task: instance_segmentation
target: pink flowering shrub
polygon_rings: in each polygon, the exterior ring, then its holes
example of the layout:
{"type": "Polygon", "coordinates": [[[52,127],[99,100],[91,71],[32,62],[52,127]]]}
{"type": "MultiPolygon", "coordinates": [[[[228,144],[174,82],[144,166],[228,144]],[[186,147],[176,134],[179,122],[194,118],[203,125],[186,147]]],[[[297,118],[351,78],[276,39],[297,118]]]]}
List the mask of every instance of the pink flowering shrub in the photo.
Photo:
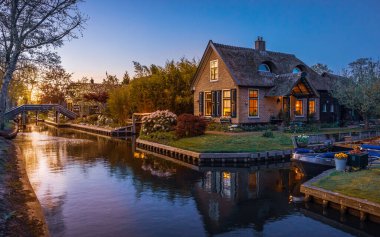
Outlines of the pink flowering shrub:
{"type": "Polygon", "coordinates": [[[142,126],[141,133],[144,134],[149,134],[153,132],[164,131],[170,131],[174,130],[174,126],[176,125],[177,117],[176,115],[168,110],[158,110],[148,116],[143,117],[142,120],[143,125],[142,126]]]}

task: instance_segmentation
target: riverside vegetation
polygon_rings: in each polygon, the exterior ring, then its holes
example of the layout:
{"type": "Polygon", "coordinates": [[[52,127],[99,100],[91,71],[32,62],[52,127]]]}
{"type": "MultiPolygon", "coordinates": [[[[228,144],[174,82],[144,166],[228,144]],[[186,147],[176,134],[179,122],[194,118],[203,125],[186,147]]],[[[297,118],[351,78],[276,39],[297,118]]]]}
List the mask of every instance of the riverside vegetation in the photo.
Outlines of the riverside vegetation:
{"type": "Polygon", "coordinates": [[[34,197],[27,191],[23,189],[23,184],[20,178],[22,178],[18,169],[19,164],[15,152],[14,148],[10,142],[1,138],[0,139],[0,236],[39,236],[43,235],[43,224],[38,220],[29,215],[29,210],[26,203],[33,200],[34,197]]]}

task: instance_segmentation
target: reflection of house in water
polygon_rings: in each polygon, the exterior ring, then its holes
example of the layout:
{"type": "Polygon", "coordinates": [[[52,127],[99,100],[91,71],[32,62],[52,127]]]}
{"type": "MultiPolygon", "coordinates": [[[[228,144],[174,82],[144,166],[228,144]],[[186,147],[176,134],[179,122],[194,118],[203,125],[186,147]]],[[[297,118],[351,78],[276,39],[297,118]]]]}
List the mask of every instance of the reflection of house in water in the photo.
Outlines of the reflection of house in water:
{"type": "Polygon", "coordinates": [[[253,171],[248,168],[236,170],[231,172],[227,168],[218,170],[216,169],[205,172],[203,180],[195,189],[194,194],[198,208],[205,222],[205,227],[210,234],[215,234],[230,231],[235,227],[252,226],[257,231],[261,231],[266,221],[280,219],[289,214],[291,207],[289,204],[289,181],[293,179],[289,169],[258,170],[253,171]]]}

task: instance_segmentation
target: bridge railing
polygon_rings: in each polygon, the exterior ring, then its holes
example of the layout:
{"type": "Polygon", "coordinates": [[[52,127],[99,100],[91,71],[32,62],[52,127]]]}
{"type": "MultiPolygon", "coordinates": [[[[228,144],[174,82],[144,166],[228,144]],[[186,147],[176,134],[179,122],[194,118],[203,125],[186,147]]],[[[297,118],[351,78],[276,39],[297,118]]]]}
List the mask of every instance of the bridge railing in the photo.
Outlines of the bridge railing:
{"type": "Polygon", "coordinates": [[[23,112],[32,111],[46,111],[54,109],[60,113],[71,119],[75,119],[77,116],[77,114],[67,109],[61,105],[57,104],[26,104],[11,109],[4,114],[8,118],[12,118],[19,114],[23,112]]]}

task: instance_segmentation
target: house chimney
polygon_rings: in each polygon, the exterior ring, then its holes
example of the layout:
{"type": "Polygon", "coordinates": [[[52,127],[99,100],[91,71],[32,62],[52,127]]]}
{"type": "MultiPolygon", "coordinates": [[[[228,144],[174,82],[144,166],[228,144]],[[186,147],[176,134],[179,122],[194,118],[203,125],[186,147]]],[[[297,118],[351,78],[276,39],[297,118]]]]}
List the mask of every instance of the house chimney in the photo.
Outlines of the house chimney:
{"type": "Polygon", "coordinates": [[[263,37],[259,36],[258,36],[257,40],[255,42],[255,49],[261,51],[265,51],[266,49],[265,44],[265,40],[264,42],[263,37]]]}

